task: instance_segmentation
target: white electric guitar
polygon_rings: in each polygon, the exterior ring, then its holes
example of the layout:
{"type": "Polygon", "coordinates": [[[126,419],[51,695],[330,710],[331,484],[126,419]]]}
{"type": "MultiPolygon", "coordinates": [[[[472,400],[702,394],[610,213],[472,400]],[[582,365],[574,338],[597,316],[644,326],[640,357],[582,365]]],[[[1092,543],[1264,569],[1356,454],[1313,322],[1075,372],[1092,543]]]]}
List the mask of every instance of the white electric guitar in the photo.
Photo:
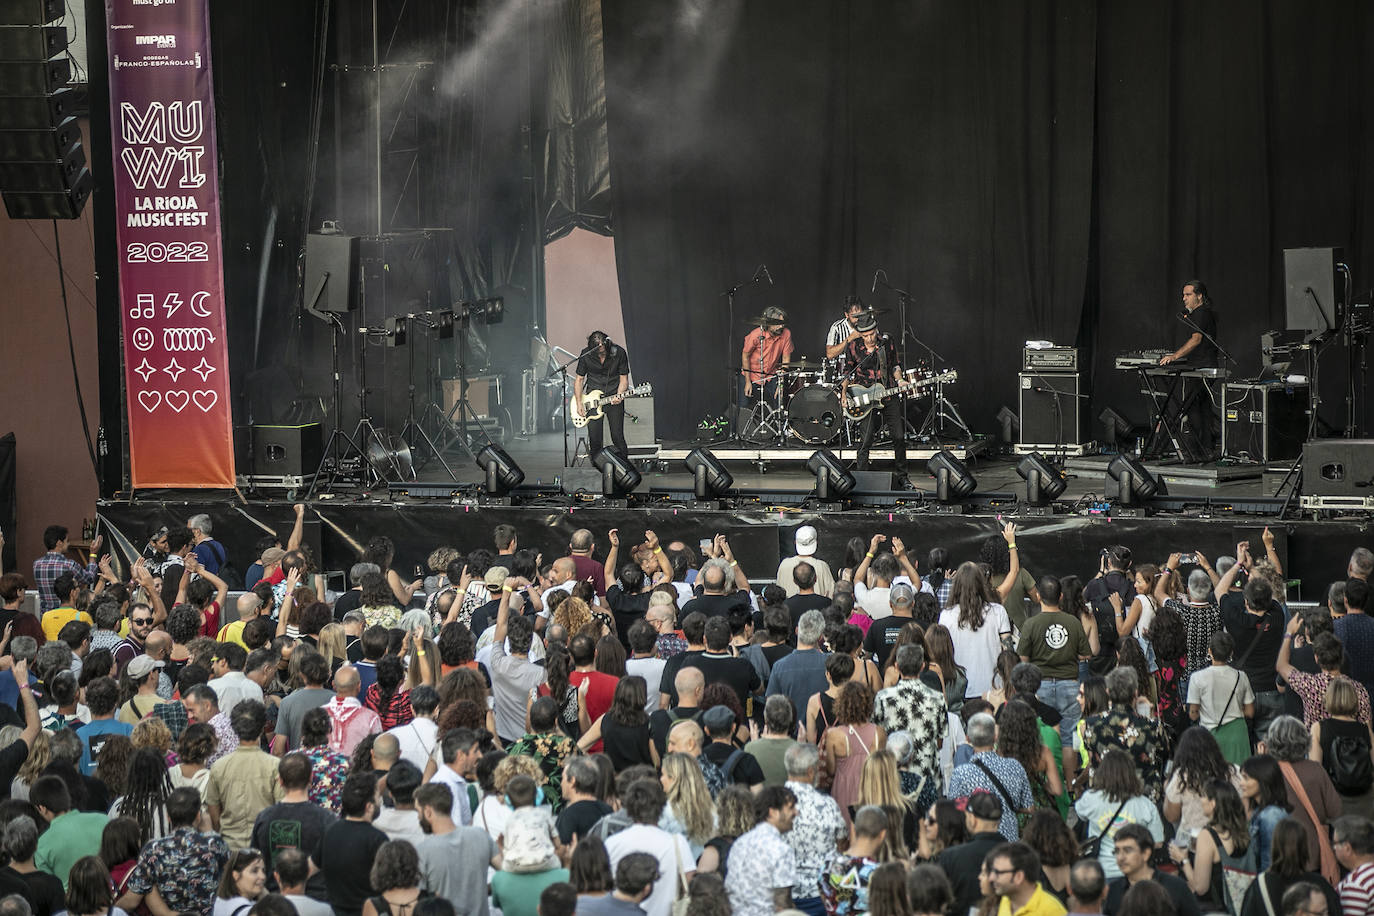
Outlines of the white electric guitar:
{"type": "Polygon", "coordinates": [[[570,398],[569,409],[574,427],[584,428],[589,422],[603,417],[602,406],[620,403],[627,398],[652,396],[652,383],[645,383],[628,389],[622,394],[605,395],[600,389],[585,393],[582,398],[582,414],[572,409],[574,401],[570,398]]]}
{"type": "Polygon", "coordinates": [[[847,401],[845,405],[845,413],[852,420],[857,421],[862,419],[889,397],[903,393],[917,393],[927,388],[957,380],[957,370],[949,370],[938,373],[922,374],[919,370],[913,369],[904,373],[904,379],[894,386],[885,388],[881,385],[865,386],[851,385],[847,386],[847,401]]]}

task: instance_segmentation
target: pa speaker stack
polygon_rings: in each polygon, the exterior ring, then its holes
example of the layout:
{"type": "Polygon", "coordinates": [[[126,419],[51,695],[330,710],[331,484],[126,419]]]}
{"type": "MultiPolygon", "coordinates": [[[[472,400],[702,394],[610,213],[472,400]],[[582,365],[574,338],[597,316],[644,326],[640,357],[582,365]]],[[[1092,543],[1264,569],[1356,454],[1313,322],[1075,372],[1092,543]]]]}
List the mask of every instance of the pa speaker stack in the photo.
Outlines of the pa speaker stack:
{"type": "Polygon", "coordinates": [[[66,52],[65,3],[61,0],[0,0],[0,188],[8,215],[15,219],[74,219],[79,216],[93,188],[74,110],[74,91],[67,87],[71,74],[66,52]]]}

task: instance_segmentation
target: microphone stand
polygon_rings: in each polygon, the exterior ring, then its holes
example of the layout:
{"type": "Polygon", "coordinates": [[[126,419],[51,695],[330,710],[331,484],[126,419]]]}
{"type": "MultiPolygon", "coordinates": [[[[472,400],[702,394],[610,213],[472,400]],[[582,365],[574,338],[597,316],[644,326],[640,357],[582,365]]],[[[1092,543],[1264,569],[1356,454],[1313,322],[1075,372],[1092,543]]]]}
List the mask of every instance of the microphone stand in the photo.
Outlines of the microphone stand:
{"type": "MultiPolygon", "coordinates": [[[[727,298],[727,314],[728,318],[726,343],[727,367],[733,360],[734,295],[742,289],[760,282],[762,274],[762,264],[749,279],[736,284],[720,293],[719,296],[727,298]]],[[[730,379],[726,405],[735,407],[729,441],[739,440],[741,424],[739,417],[739,404],[737,399],[738,385],[733,373],[728,373],[730,379]]]]}
{"type": "Polygon", "coordinates": [[[572,400],[576,398],[575,390],[569,394],[567,375],[567,368],[596,348],[587,346],[578,354],[574,355],[560,347],[555,347],[553,351],[560,351],[567,354],[570,358],[566,361],[560,363],[551,355],[556,364],[555,374],[560,375],[561,380],[563,403],[561,412],[562,418],[563,452],[563,468],[571,467],[568,446],[568,414],[571,409],[572,400]]]}
{"type": "Polygon", "coordinates": [[[1213,346],[1220,355],[1233,364],[1237,362],[1235,358],[1226,350],[1219,343],[1213,336],[1204,331],[1192,321],[1190,314],[1186,310],[1177,315],[1178,319],[1195,332],[1199,334],[1213,346]]]}

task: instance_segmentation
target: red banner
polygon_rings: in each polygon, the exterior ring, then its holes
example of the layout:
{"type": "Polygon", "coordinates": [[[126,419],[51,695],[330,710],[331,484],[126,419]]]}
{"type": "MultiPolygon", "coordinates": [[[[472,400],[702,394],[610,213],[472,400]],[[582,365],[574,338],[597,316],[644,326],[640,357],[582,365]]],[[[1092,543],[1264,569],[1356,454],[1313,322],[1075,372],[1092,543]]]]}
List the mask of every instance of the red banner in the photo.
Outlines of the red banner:
{"type": "Polygon", "coordinates": [[[234,485],[231,406],[229,400],[215,126],[208,26],[208,0],[106,0],[113,161],[131,476],[134,488],[175,487],[226,488],[234,485]]]}

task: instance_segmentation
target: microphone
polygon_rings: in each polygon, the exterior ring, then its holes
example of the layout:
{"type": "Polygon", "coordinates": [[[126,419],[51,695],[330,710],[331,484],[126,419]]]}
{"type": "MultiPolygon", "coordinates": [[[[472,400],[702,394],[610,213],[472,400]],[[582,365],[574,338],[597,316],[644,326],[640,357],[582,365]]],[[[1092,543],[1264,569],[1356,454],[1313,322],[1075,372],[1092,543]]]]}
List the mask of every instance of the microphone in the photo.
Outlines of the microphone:
{"type": "Polygon", "coordinates": [[[878,284],[878,280],[882,270],[876,270],[873,278],[873,282],[871,288],[871,295],[876,293],[876,289],[878,284]]]}
{"type": "Polygon", "coordinates": [[[763,273],[766,278],[771,286],[774,284],[766,264],[760,266],[763,273]]]}

